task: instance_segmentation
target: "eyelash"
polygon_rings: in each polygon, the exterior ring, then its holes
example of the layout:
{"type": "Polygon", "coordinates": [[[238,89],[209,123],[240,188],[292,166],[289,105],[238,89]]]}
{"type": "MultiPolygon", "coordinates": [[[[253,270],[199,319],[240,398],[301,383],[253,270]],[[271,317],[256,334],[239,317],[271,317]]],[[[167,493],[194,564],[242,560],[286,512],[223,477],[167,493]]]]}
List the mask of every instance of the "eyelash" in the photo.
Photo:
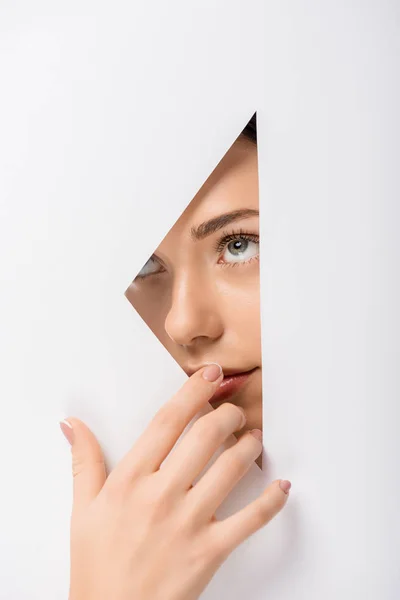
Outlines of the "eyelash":
{"type": "MultiPolygon", "coordinates": [[[[253,234],[247,232],[242,229],[237,230],[232,230],[231,233],[223,235],[218,239],[214,245],[214,249],[216,253],[220,254],[226,247],[231,241],[235,241],[239,239],[243,239],[257,243],[259,243],[259,235],[253,234]]],[[[254,260],[258,260],[259,256],[259,255],[253,257],[246,261],[229,262],[219,263],[225,267],[232,267],[242,265],[246,265],[254,260]]],[[[150,276],[151,274],[141,277],[144,279],[150,276]]],[[[160,274],[164,271],[160,271],[159,273],[154,273],[154,275],[160,274]]],[[[149,257],[155,260],[159,260],[157,258],[149,257]]],[[[160,262],[159,264],[163,266],[160,262]]]]}
{"type": "MultiPolygon", "coordinates": [[[[243,230],[242,228],[238,230],[232,230],[231,233],[224,235],[218,239],[214,245],[214,249],[217,253],[221,253],[231,241],[235,241],[239,239],[243,239],[257,243],[259,243],[259,235],[250,233],[243,230]]],[[[260,255],[258,255],[245,261],[230,262],[218,263],[226,267],[231,267],[247,265],[254,260],[258,260],[260,255]]]]}
{"type": "Polygon", "coordinates": [[[214,250],[219,253],[224,249],[226,245],[232,241],[236,241],[238,238],[247,240],[248,241],[252,241],[258,243],[259,241],[259,235],[249,233],[241,229],[237,231],[234,230],[230,233],[224,235],[218,239],[214,245],[214,250]]]}

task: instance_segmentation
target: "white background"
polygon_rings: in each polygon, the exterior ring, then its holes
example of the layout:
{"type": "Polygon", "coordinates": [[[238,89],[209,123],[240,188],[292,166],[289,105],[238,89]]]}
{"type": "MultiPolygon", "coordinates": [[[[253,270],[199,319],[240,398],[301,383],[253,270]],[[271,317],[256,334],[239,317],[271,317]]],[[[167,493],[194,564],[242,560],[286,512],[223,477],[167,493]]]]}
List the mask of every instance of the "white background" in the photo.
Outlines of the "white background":
{"type": "Polygon", "coordinates": [[[1,407],[0,598],[10,600],[67,598],[71,494],[70,453],[57,424],[60,417],[75,415],[85,420],[99,438],[111,467],[123,455],[157,409],[187,377],[138,317],[122,292],[182,212],[256,109],[259,121],[260,201],[262,216],[262,273],[264,397],[264,437],[269,467],[262,474],[255,465],[220,514],[252,500],[275,476],[292,479],[293,487],[287,507],[268,527],[254,535],[231,555],[203,594],[204,598],[307,599],[394,599],[399,596],[399,442],[397,438],[399,415],[399,284],[399,117],[399,3],[386,1],[358,2],[221,2],[116,3],[75,2],[2,2],[0,9],[0,245],[1,267],[0,320],[1,407]]]}

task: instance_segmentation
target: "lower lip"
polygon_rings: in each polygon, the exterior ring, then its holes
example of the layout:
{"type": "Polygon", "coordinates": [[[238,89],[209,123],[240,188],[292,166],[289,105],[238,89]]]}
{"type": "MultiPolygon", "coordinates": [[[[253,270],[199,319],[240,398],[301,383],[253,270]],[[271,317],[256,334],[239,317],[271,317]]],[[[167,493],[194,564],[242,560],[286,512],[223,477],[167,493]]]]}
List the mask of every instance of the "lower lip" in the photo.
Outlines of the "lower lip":
{"type": "Polygon", "coordinates": [[[252,370],[244,373],[240,373],[236,375],[230,375],[225,377],[217,390],[212,397],[210,401],[211,405],[215,403],[226,399],[237,392],[246,382],[251,375],[256,369],[252,370]]]}

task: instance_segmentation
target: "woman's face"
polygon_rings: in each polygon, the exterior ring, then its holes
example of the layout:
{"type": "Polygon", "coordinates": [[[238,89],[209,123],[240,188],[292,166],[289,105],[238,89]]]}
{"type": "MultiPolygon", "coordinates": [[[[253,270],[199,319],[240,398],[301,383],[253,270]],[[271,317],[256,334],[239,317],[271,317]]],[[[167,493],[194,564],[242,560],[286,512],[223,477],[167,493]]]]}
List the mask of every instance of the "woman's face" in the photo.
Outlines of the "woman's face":
{"type": "Polygon", "coordinates": [[[126,296],[143,319],[183,369],[189,376],[206,362],[217,362],[223,367],[225,379],[211,403],[214,408],[226,400],[240,406],[246,411],[247,423],[243,431],[237,434],[238,439],[247,429],[262,428],[261,348],[259,278],[259,238],[257,148],[253,142],[241,136],[233,145],[126,291],[126,296]],[[244,372],[251,372],[244,376],[228,376],[244,372]]]}

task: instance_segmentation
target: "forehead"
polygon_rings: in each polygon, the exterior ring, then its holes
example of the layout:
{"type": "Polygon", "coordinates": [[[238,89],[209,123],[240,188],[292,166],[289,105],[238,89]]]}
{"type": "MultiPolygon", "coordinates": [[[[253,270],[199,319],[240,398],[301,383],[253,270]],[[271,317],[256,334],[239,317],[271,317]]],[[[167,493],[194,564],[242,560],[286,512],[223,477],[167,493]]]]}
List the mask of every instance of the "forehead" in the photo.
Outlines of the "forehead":
{"type": "Polygon", "coordinates": [[[231,147],[185,210],[163,241],[168,241],[168,238],[187,232],[187,228],[224,213],[243,208],[249,208],[258,209],[258,182],[257,159],[257,146],[248,139],[240,137],[231,147]]]}

